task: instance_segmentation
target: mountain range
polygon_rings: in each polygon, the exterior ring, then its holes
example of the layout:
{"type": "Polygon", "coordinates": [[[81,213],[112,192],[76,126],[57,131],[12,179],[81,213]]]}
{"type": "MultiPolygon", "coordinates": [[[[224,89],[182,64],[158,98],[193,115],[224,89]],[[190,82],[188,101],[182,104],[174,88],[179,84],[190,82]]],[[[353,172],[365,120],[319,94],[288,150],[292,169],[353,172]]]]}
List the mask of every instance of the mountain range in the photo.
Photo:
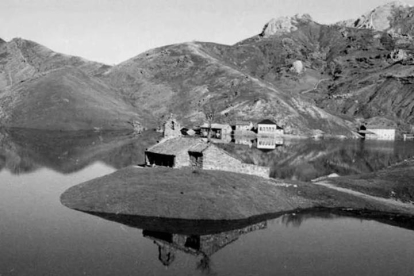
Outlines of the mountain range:
{"type": "Polygon", "coordinates": [[[147,127],[154,127],[165,117],[174,113],[183,125],[192,126],[203,122],[207,113],[214,113],[214,120],[220,122],[252,121],[256,122],[265,118],[274,120],[290,134],[310,134],[321,131],[328,135],[340,135],[351,136],[360,122],[380,122],[395,126],[401,130],[408,130],[414,122],[414,39],[414,8],[399,2],[392,2],[363,15],[359,18],[328,25],[319,24],[308,15],[298,15],[270,20],[260,33],[230,46],[205,42],[191,42],[165,46],[147,51],[115,66],[110,66],[76,57],[57,53],[32,41],[17,38],[8,42],[0,40],[0,126],[11,127],[58,130],[118,129],[133,128],[136,121],[147,127]]]}

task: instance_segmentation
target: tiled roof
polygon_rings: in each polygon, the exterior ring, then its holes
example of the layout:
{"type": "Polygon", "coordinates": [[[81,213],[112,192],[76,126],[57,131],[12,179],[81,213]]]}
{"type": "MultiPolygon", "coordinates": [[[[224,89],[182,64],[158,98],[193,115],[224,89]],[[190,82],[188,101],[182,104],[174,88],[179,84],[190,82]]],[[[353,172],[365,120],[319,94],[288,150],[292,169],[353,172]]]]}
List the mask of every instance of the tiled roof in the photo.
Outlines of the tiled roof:
{"type": "Polygon", "coordinates": [[[151,147],[146,150],[149,152],[168,155],[174,155],[174,156],[184,151],[188,151],[193,147],[205,145],[207,145],[208,144],[201,139],[197,138],[193,138],[177,137],[179,138],[174,138],[163,140],[151,147]]]}

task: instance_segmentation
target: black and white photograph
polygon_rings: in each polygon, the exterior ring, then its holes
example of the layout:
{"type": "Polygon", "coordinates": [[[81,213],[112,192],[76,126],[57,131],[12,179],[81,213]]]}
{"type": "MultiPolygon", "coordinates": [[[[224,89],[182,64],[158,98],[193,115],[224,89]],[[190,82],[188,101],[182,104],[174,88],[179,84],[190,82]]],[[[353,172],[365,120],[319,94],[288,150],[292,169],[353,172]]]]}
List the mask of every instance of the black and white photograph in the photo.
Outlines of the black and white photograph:
{"type": "Polygon", "coordinates": [[[0,0],[0,276],[170,276],[275,276],[413,276],[414,269],[414,0],[112,0],[0,0]]]}

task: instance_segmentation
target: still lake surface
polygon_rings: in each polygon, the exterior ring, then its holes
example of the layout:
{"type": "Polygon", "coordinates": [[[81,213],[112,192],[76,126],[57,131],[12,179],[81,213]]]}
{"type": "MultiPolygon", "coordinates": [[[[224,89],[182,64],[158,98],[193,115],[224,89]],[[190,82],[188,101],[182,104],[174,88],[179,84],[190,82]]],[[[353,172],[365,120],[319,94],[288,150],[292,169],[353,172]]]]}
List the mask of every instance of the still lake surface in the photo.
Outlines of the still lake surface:
{"type": "MultiPolygon", "coordinates": [[[[59,198],[66,189],[80,183],[112,172],[125,166],[142,163],[144,150],[158,139],[151,132],[138,136],[119,132],[97,133],[70,133],[11,130],[0,132],[0,275],[414,275],[414,232],[403,225],[390,225],[371,220],[365,220],[319,212],[299,213],[267,218],[263,221],[247,221],[234,225],[215,225],[207,231],[196,222],[187,222],[186,228],[181,226],[183,222],[158,219],[149,220],[142,224],[140,218],[128,217],[105,218],[69,209],[61,205],[59,198]]],[[[266,151],[245,145],[227,144],[221,145],[247,162],[271,166],[272,176],[294,179],[311,179],[332,173],[345,174],[374,171],[414,155],[414,142],[311,141],[293,140],[266,151]]]]}

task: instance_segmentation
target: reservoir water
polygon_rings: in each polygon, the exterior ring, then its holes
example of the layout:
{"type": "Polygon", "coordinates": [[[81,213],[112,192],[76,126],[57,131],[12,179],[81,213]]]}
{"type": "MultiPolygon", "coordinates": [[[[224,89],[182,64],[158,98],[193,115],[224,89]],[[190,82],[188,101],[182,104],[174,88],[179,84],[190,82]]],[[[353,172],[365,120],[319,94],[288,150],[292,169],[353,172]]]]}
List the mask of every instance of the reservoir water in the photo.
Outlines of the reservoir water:
{"type": "MultiPolygon", "coordinates": [[[[267,217],[256,221],[243,221],[235,225],[200,225],[200,222],[182,221],[115,216],[107,217],[97,214],[88,214],[69,209],[61,205],[59,198],[66,189],[80,183],[112,172],[127,165],[143,163],[143,150],[158,139],[151,134],[136,136],[126,133],[79,133],[75,134],[35,132],[16,130],[0,132],[0,275],[413,275],[414,237],[413,227],[396,223],[392,225],[372,220],[366,220],[316,211],[267,217]]],[[[297,179],[312,178],[331,173],[341,173],[376,170],[414,155],[412,142],[362,144],[358,141],[296,141],[271,151],[261,151],[240,145],[225,145],[231,150],[252,163],[271,165],[273,175],[297,179]]]]}

